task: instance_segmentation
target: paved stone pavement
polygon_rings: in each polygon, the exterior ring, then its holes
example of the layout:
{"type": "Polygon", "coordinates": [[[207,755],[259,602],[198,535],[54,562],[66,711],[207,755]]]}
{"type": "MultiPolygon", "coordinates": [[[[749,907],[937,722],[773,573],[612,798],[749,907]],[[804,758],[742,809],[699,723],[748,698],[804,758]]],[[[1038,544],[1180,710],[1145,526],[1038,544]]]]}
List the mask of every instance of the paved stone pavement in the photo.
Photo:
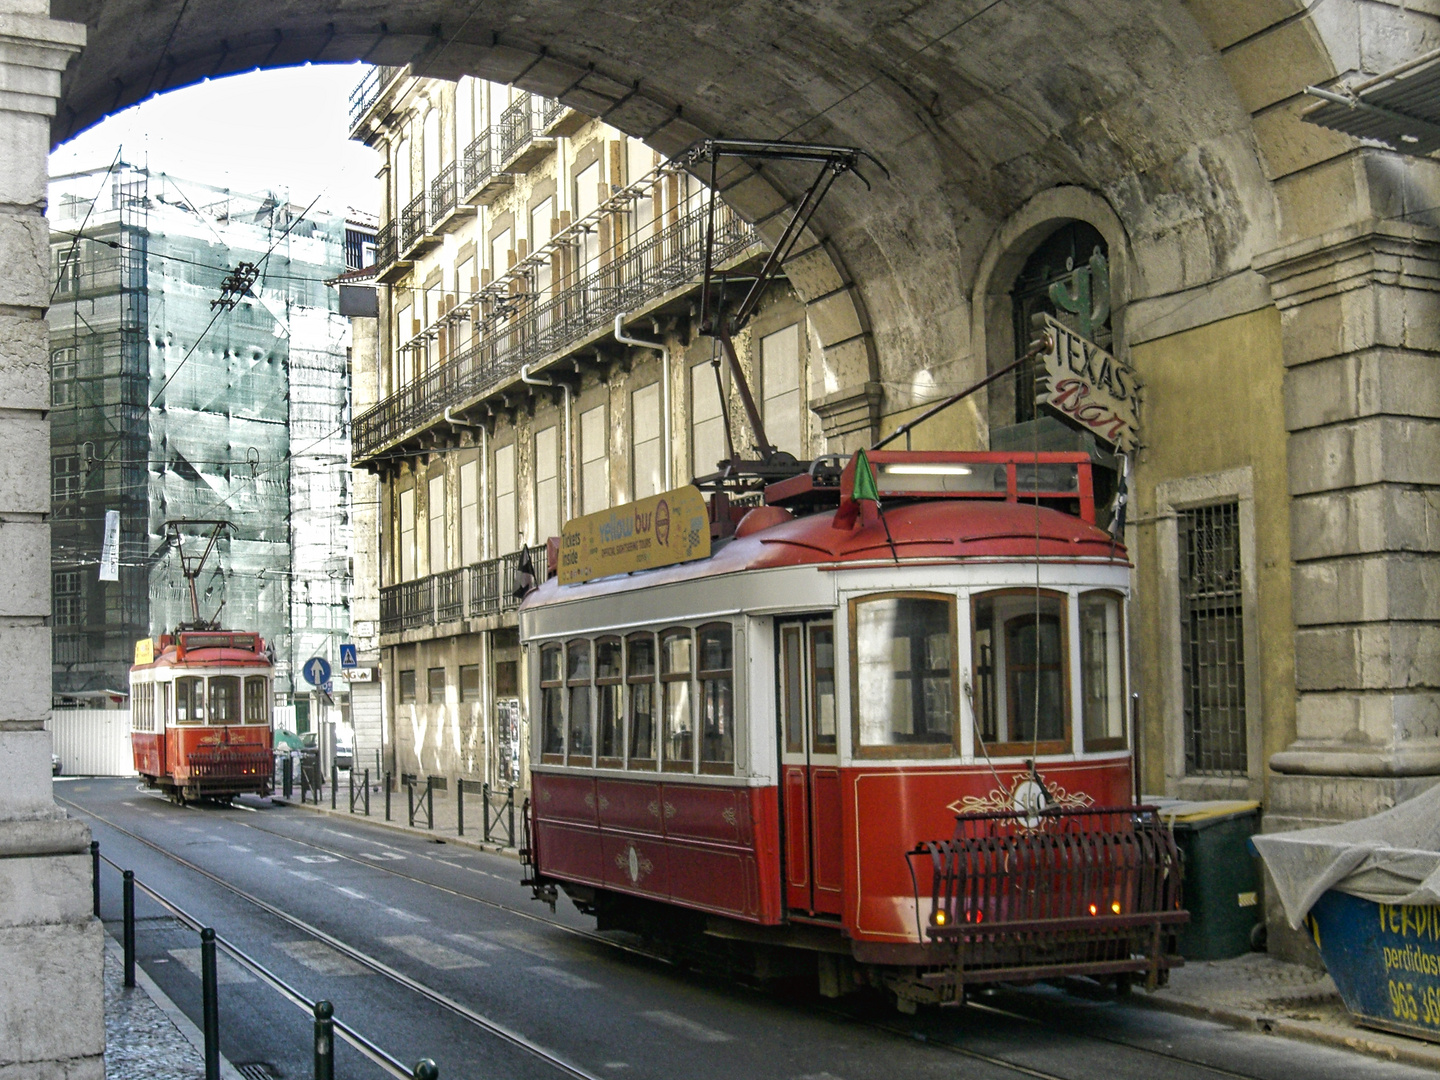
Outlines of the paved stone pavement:
{"type": "Polygon", "coordinates": [[[119,948],[108,938],[104,961],[104,1002],[106,1035],[105,1080],[204,1080],[203,1055],[185,1036],[151,996],[140,978],[133,990],[123,987],[123,961],[119,948]]]}

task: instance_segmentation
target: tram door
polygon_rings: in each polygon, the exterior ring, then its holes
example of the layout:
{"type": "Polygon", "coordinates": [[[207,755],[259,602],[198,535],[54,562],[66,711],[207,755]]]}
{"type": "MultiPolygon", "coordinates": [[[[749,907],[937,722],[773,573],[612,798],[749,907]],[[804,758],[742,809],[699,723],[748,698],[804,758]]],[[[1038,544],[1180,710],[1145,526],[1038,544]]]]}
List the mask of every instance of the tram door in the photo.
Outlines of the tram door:
{"type": "Polygon", "coordinates": [[[833,622],[809,621],[780,622],[780,709],[782,721],[782,793],[785,834],[785,866],[786,904],[795,914],[841,914],[842,868],[841,793],[838,750],[833,622]]]}

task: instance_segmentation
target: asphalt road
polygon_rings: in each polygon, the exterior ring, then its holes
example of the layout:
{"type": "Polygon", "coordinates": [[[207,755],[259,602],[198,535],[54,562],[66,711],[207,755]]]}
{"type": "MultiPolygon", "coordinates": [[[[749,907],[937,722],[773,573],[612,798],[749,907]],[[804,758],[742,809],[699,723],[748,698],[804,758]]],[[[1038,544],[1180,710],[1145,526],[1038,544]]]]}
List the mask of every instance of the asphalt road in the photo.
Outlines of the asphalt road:
{"type": "MultiPolygon", "coordinates": [[[[1221,1076],[1273,1080],[1389,1080],[1432,1075],[1425,1070],[1158,1012],[1099,993],[1087,997],[1046,987],[988,993],[976,1006],[902,1016],[879,994],[826,1002],[802,987],[762,990],[686,970],[647,955],[622,936],[605,941],[563,897],[554,915],[519,886],[519,866],[511,859],[255,799],[236,807],[176,807],[128,780],[76,779],[55,786],[63,807],[88,819],[104,853],[310,998],[333,1001],[337,1016],[403,1062],[433,1057],[443,1080],[564,1077],[554,1058],[591,1077],[795,1080],[925,1080],[931,1078],[1070,1080],[1214,1080],[1221,1076]],[[464,1016],[434,1000],[438,995],[475,1015],[464,1016]],[[379,974],[363,958],[396,974],[379,974]]],[[[263,1064],[272,1076],[295,1080],[311,1076],[311,1018],[233,961],[222,956],[219,971],[221,1052],[237,1066],[263,1064]]],[[[137,896],[137,953],[140,965],[198,1026],[201,1018],[198,935],[143,894],[137,896]]],[[[337,1047],[336,1077],[363,1080],[386,1075],[355,1050],[337,1047]]],[[[120,875],[102,870],[102,914],[112,935],[120,937],[120,875]]]]}

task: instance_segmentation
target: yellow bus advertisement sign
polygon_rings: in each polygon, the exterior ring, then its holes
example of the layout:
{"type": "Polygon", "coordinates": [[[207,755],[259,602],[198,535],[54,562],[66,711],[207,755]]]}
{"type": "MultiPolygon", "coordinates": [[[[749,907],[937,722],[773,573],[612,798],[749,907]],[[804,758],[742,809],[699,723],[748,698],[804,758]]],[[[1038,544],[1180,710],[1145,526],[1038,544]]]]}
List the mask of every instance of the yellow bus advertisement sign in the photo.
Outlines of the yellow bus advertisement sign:
{"type": "Polygon", "coordinates": [[[154,645],[153,638],[147,638],[136,640],[134,648],[134,665],[140,665],[151,664],[154,660],[154,645]]]}
{"type": "Polygon", "coordinates": [[[559,578],[560,585],[575,584],[620,573],[659,568],[711,556],[708,510],[699,489],[690,485],[608,510],[568,520],[561,532],[559,578]]]}

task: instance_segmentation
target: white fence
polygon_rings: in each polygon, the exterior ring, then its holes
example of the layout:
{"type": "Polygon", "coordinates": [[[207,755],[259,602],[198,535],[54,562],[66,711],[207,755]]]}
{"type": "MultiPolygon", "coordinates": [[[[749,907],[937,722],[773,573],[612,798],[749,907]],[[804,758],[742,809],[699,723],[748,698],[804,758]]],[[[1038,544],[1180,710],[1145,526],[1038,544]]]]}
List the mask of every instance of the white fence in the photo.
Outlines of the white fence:
{"type": "Polygon", "coordinates": [[[59,756],[63,773],[71,775],[128,776],[135,774],[130,738],[130,713],[128,709],[80,709],[54,709],[46,727],[52,734],[53,752],[59,756]]]}

